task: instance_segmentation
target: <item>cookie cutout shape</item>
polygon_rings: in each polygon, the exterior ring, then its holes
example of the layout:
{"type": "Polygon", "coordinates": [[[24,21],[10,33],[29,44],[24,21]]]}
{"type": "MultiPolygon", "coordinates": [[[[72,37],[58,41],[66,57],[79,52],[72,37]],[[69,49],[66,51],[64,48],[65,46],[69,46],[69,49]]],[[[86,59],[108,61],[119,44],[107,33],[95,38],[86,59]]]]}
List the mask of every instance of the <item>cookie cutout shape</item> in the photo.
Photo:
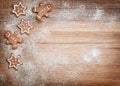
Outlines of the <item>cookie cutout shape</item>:
{"type": "Polygon", "coordinates": [[[25,11],[27,7],[23,6],[21,3],[21,2],[17,5],[13,5],[13,9],[12,13],[13,13],[18,17],[21,15],[26,15],[25,11]]]}
{"type": "Polygon", "coordinates": [[[23,18],[21,22],[18,26],[19,30],[20,28],[21,34],[26,33],[28,36],[29,34],[31,29],[33,29],[33,26],[31,25],[29,20],[23,20],[23,18]]]}
{"type": "Polygon", "coordinates": [[[16,56],[12,53],[11,54],[10,58],[7,59],[7,60],[9,63],[9,68],[13,68],[17,70],[18,70],[18,66],[22,65],[23,64],[19,58],[22,57],[20,55],[16,56]]]}
{"type": "Polygon", "coordinates": [[[7,40],[7,42],[5,43],[13,45],[12,46],[13,51],[14,50],[18,48],[18,43],[22,43],[23,42],[23,38],[18,37],[18,33],[15,31],[12,35],[12,32],[8,31],[5,32],[5,37],[7,40]]]}
{"type": "Polygon", "coordinates": [[[46,4],[46,5],[42,3],[40,3],[38,7],[33,7],[32,9],[33,13],[37,13],[36,19],[38,20],[42,20],[41,19],[43,16],[48,17],[48,12],[51,12],[53,8],[52,8],[51,4],[46,4]]]}

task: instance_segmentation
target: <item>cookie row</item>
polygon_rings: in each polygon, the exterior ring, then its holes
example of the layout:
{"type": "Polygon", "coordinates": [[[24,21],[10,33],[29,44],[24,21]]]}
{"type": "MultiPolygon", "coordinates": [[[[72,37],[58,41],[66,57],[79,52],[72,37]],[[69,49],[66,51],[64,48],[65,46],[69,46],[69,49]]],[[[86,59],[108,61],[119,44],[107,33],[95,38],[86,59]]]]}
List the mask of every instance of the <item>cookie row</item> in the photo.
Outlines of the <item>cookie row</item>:
{"type": "MultiPolygon", "coordinates": [[[[41,20],[41,18],[45,16],[46,17],[48,17],[48,12],[51,12],[53,8],[51,5],[52,4],[46,4],[40,3],[38,7],[34,7],[31,9],[33,13],[37,13],[36,18],[37,20],[41,20]]],[[[18,5],[14,5],[13,8],[14,8],[12,12],[13,13],[17,16],[15,17],[19,17],[21,15],[26,15],[25,10],[28,8],[24,6],[21,4],[21,1],[18,5]]]]}
{"type": "MultiPolygon", "coordinates": [[[[18,32],[16,30],[13,34],[11,31],[6,31],[5,34],[4,33],[6,39],[7,39],[6,43],[7,45],[11,44],[13,50],[17,49],[18,48],[18,44],[24,43],[22,42],[25,40],[22,40],[24,39],[18,36],[18,32]]],[[[50,4],[46,4],[40,3],[38,7],[34,7],[30,10],[34,13],[37,13],[36,18],[37,20],[41,20],[43,16],[44,17],[48,17],[48,12],[51,12],[53,8],[52,7],[50,4]]],[[[31,21],[27,20],[22,19],[19,25],[16,26],[20,29],[21,34],[25,34],[29,35],[31,30],[34,28],[30,22],[31,21]]],[[[11,54],[10,58],[7,59],[7,60],[9,63],[9,68],[13,68],[17,70],[19,68],[17,67],[23,64],[21,60],[18,58],[22,57],[20,55],[16,56],[12,53],[11,54]]],[[[13,9],[12,13],[13,13],[15,14],[17,18],[21,15],[26,15],[25,10],[26,12],[27,7],[22,5],[21,1],[18,5],[13,5],[13,9]]]]}

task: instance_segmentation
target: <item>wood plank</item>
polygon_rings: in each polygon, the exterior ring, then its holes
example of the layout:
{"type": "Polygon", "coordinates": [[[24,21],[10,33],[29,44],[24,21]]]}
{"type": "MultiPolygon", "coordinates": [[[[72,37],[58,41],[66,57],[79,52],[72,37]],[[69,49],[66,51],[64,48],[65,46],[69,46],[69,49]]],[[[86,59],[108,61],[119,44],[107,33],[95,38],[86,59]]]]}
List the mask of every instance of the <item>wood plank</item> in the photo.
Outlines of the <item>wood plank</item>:
{"type": "MultiPolygon", "coordinates": [[[[85,84],[90,83],[88,84],[92,83],[91,85],[93,85],[93,83],[99,85],[100,84],[107,84],[112,86],[116,86],[115,85],[119,86],[120,77],[119,76],[119,71],[120,73],[119,67],[119,63],[120,63],[119,59],[120,53],[120,49],[114,49],[117,46],[114,44],[109,45],[106,47],[105,48],[106,44],[73,44],[75,45],[67,44],[68,45],[60,44],[39,44],[35,46],[34,47],[31,43],[30,45],[26,45],[26,46],[22,52],[21,52],[23,57],[27,57],[21,60],[27,62],[25,63],[30,62],[38,67],[38,69],[33,71],[39,71],[41,70],[45,72],[47,71],[48,77],[50,78],[46,81],[49,82],[62,82],[66,83],[74,82],[79,83],[81,82],[85,84]],[[111,48],[112,45],[113,49],[111,48]],[[31,53],[32,55],[29,54],[31,53]],[[41,69],[44,68],[43,70],[41,69]],[[35,52],[36,51],[38,52],[35,52]],[[85,82],[86,81],[88,82],[85,82]]],[[[40,81],[40,77],[37,81],[39,82],[40,81]]],[[[21,67],[22,69],[24,68],[22,67],[21,67]]],[[[118,47],[120,47],[119,45],[118,47]]],[[[39,74],[38,76],[40,76],[39,74]]],[[[70,83],[72,84],[74,83],[70,83]]]]}
{"type": "MultiPolygon", "coordinates": [[[[120,43],[120,33],[118,32],[82,32],[76,31],[78,32],[74,32],[62,31],[64,32],[60,31],[62,32],[58,31],[53,31],[55,32],[51,32],[49,36],[45,38],[42,39],[41,37],[41,33],[37,38],[36,36],[36,43],[48,43],[46,44],[51,43],[57,43],[68,44],[66,43],[70,44],[69,43],[73,44],[86,43],[94,43],[92,44],[97,43],[120,43]]],[[[34,35],[29,36],[31,37],[32,40],[34,37],[34,35]]],[[[30,40],[29,38],[28,40],[30,40]]]]}
{"type": "MultiPolygon", "coordinates": [[[[77,83],[82,83],[92,85],[96,84],[97,85],[101,85],[99,86],[106,84],[113,86],[119,86],[120,79],[119,75],[120,69],[119,71],[120,55],[120,49],[116,49],[116,47],[120,48],[120,46],[119,45],[111,44],[107,43],[109,44],[73,44],[75,45],[67,44],[68,45],[62,44],[24,44],[22,48],[23,48],[22,51],[18,50],[16,51],[23,56],[22,57],[22,61],[25,62],[23,66],[20,67],[20,71],[25,68],[27,74],[30,72],[28,71],[30,67],[26,67],[28,63],[31,63],[31,65],[35,65],[35,69],[34,72],[40,72],[42,69],[42,73],[38,74],[37,75],[37,79],[36,83],[40,82],[42,75],[47,72],[47,79],[48,77],[50,78],[45,80],[48,82],[55,82],[53,83],[62,82],[72,84],[76,82],[77,83]]],[[[10,52],[8,52],[8,54],[3,58],[7,58],[8,57],[10,52]]],[[[12,71],[8,73],[11,75],[15,71],[12,71]]],[[[20,76],[25,73],[20,73],[20,75],[15,74],[15,75],[20,76]]],[[[7,63],[2,63],[5,64],[6,64],[6,68],[7,67],[7,63]]]]}
{"type": "Polygon", "coordinates": [[[40,29],[39,28],[42,30],[47,29],[49,27],[51,27],[47,30],[52,31],[71,31],[69,32],[74,31],[72,32],[79,31],[95,31],[100,32],[98,31],[103,32],[120,32],[120,22],[113,22],[115,21],[111,22],[88,22],[74,21],[64,21],[66,22],[62,21],[57,20],[59,21],[53,21],[50,19],[45,22],[40,23],[36,22],[33,23],[33,24],[36,29],[40,29]]]}
{"type": "MultiPolygon", "coordinates": [[[[65,14],[66,15],[65,17],[73,16],[76,15],[76,18],[71,19],[74,20],[78,20],[85,21],[85,20],[89,21],[93,21],[95,20],[91,20],[91,17],[95,16],[93,15],[96,14],[97,10],[101,9],[105,12],[102,17],[106,17],[102,20],[100,21],[109,21],[105,19],[109,16],[110,16],[110,15],[115,17],[118,16],[117,20],[120,21],[119,16],[120,11],[119,10],[120,6],[119,8],[120,5],[119,4],[120,1],[118,0],[111,1],[109,0],[106,1],[102,0],[101,1],[97,0],[98,1],[94,0],[91,1],[87,0],[64,0],[60,1],[58,0],[50,1],[52,0],[48,1],[48,0],[45,1],[41,0],[46,3],[50,3],[52,4],[54,8],[54,12],[51,15],[51,20],[58,20],[58,17],[62,16],[63,18],[65,14]],[[99,6],[99,4],[101,4],[104,6],[99,6]],[[93,6],[94,5],[96,6],[93,6]],[[58,13],[60,14],[57,14],[58,13]],[[74,14],[75,13],[77,14],[74,14]]],[[[12,7],[13,3],[15,4],[19,3],[17,2],[22,0],[11,0],[13,1],[9,0],[8,1],[3,3],[4,4],[0,3],[1,4],[1,8],[0,10],[3,10],[2,15],[4,19],[4,21],[5,21],[10,18],[10,15],[9,17],[12,7]],[[6,7],[6,3],[8,4],[6,7]],[[8,16],[9,18],[7,18],[8,16]]],[[[31,7],[32,8],[33,6],[38,4],[36,0],[36,2],[31,0],[27,0],[27,1],[24,2],[23,0],[23,4],[24,3],[29,7],[27,8],[31,7]],[[33,5],[30,4],[33,3],[33,5]],[[29,4],[26,4],[27,3],[29,4]]],[[[62,18],[60,19],[64,20],[66,19],[62,18]]],[[[109,19],[112,17],[108,18],[109,19]]]]}
{"type": "Polygon", "coordinates": [[[27,85],[34,86],[46,86],[120,86],[120,21],[120,0],[0,0],[0,58],[0,86],[29,86],[27,85]],[[24,43],[20,44],[18,50],[12,50],[10,45],[5,44],[6,39],[4,37],[4,31],[9,30],[13,32],[17,30],[15,25],[20,22],[15,20],[21,20],[21,18],[30,19],[35,28],[35,30],[31,32],[30,36],[23,35],[19,35],[25,39],[24,43]],[[35,15],[30,12],[30,8],[34,6],[38,6],[39,1],[46,3],[51,3],[54,8],[54,10],[49,14],[50,18],[43,18],[41,22],[36,21],[34,18],[35,15]],[[11,13],[13,3],[14,4],[18,4],[19,1],[22,1],[28,8],[27,12],[27,16],[16,18],[11,13]],[[23,63],[19,68],[18,72],[13,69],[8,69],[8,64],[5,60],[10,57],[10,53],[14,53],[16,55],[21,55],[21,59],[23,63]]]}

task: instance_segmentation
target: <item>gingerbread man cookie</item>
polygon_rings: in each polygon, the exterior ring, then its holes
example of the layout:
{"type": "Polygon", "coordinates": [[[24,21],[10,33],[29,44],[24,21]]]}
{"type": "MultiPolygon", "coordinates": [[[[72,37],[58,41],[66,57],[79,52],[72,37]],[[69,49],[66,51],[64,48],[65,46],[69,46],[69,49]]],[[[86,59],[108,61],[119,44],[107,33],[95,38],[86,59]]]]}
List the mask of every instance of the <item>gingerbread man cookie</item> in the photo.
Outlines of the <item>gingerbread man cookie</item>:
{"type": "Polygon", "coordinates": [[[13,9],[12,13],[13,13],[18,17],[21,15],[26,15],[25,11],[27,7],[23,6],[21,3],[21,2],[17,5],[13,5],[13,9]]]}
{"type": "Polygon", "coordinates": [[[5,43],[13,45],[12,46],[13,51],[14,50],[18,48],[18,43],[22,43],[23,42],[23,38],[18,37],[18,33],[15,31],[12,35],[12,32],[8,31],[5,32],[5,37],[7,40],[7,42],[5,43]]]}
{"type": "Polygon", "coordinates": [[[39,7],[33,7],[32,9],[33,13],[37,13],[36,19],[38,20],[42,20],[41,19],[43,16],[48,17],[48,12],[51,12],[53,8],[52,8],[51,4],[46,4],[46,5],[42,3],[41,4],[40,2],[39,7]]]}
{"type": "Polygon", "coordinates": [[[21,34],[26,33],[28,36],[29,34],[31,29],[32,31],[33,27],[32,25],[31,25],[29,20],[23,20],[23,18],[21,22],[18,26],[18,27],[21,31],[21,34]]]}
{"type": "Polygon", "coordinates": [[[13,68],[17,70],[18,70],[18,66],[22,65],[23,64],[19,58],[22,57],[20,55],[16,56],[12,53],[11,54],[10,58],[7,59],[7,60],[9,63],[9,68],[13,68]]]}

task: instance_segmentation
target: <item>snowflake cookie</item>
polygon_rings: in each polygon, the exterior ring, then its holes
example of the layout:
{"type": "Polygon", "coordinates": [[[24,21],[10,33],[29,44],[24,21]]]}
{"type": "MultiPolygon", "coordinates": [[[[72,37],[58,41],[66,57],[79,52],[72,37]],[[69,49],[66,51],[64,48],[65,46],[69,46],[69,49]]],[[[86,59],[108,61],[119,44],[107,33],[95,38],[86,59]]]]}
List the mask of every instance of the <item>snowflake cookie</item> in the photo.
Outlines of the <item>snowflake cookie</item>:
{"type": "Polygon", "coordinates": [[[21,2],[17,5],[13,5],[13,9],[12,13],[13,13],[18,17],[21,15],[26,15],[25,11],[27,7],[23,6],[21,3],[21,2]]]}
{"type": "Polygon", "coordinates": [[[16,56],[12,53],[11,54],[10,58],[7,59],[7,60],[9,63],[9,68],[13,68],[17,70],[18,70],[18,66],[19,66],[23,64],[21,60],[18,58],[22,57],[20,55],[16,56]]]}
{"type": "Polygon", "coordinates": [[[23,18],[21,22],[18,26],[19,30],[20,28],[21,34],[26,33],[28,36],[29,34],[31,29],[32,31],[33,27],[32,25],[31,25],[29,20],[23,20],[23,18]]]}

